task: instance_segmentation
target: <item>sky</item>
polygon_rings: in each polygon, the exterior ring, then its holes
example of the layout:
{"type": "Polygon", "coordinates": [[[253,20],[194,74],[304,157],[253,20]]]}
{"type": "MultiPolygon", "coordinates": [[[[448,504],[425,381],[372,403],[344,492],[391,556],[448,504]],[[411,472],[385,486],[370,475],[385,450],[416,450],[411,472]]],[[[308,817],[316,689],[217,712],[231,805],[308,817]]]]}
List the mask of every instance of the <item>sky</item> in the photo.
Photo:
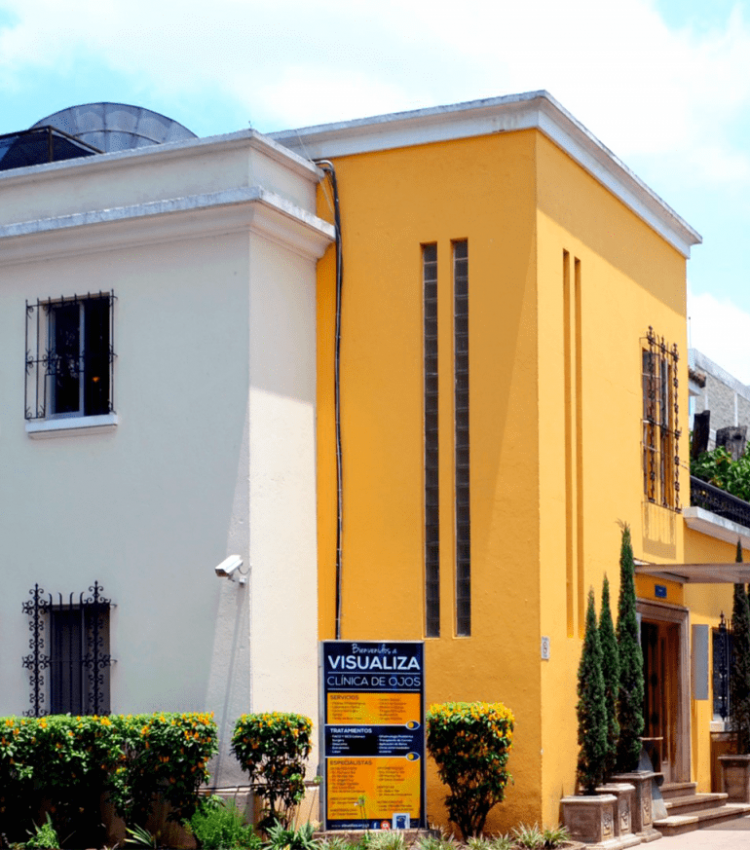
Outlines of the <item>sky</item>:
{"type": "Polygon", "coordinates": [[[750,0],[527,0],[523,3],[504,0],[315,0],[203,0],[0,0],[0,134],[22,129],[63,108],[82,103],[105,101],[139,104],[171,117],[202,137],[252,127],[263,132],[542,89],[550,93],[703,236],[703,244],[694,247],[688,266],[689,344],[750,385],[750,233],[750,0]]]}

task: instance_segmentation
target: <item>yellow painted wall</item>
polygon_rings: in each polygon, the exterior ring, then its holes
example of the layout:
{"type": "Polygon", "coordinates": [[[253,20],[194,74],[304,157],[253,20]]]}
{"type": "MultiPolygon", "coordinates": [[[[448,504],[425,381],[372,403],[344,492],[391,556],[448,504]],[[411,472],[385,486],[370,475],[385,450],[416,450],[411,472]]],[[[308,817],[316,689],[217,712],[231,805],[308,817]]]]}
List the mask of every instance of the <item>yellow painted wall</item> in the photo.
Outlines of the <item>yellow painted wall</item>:
{"type": "MultiPolygon", "coordinates": [[[[539,288],[540,494],[542,502],[540,542],[541,584],[541,634],[552,635],[552,660],[542,664],[543,821],[556,823],[560,796],[574,792],[577,748],[574,689],[588,589],[593,586],[599,611],[603,574],[609,575],[614,619],[619,589],[620,521],[630,524],[635,557],[647,560],[682,559],[681,517],[660,507],[644,509],[641,451],[641,349],[649,324],[686,356],[684,283],[685,259],[542,134],[537,137],[539,288]],[[568,474],[573,480],[573,493],[566,489],[564,305],[563,294],[563,251],[568,251],[573,283],[578,259],[580,312],[576,341],[581,353],[573,415],[579,452],[568,474]],[[566,517],[573,513],[580,554],[567,572],[566,517]]],[[[686,410],[687,386],[680,386],[680,408],[686,410]]]]}
{"type": "MultiPolygon", "coordinates": [[[[539,549],[538,456],[534,132],[343,158],[336,162],[342,206],[345,270],[342,339],[342,423],[344,446],[344,556],[342,638],[420,639],[424,636],[422,287],[421,244],[438,243],[441,508],[441,638],[426,641],[427,703],[460,700],[503,701],[517,717],[516,742],[509,766],[515,778],[499,814],[503,823],[538,817],[540,797],[539,549]],[[451,240],[469,239],[471,412],[472,638],[455,637],[452,534],[453,519],[452,306],[451,240]]],[[[332,405],[333,288],[332,259],[329,255],[319,272],[319,465],[320,637],[334,635],[335,487],[332,405]]],[[[429,785],[428,815],[432,821],[445,823],[441,802],[446,793],[432,775],[429,785]]],[[[321,197],[320,215],[330,214],[325,197],[321,197]]]]}
{"type": "MultiPolygon", "coordinates": [[[[608,573],[616,610],[621,520],[631,524],[636,557],[658,562],[683,559],[682,520],[672,512],[644,505],[641,460],[641,346],[649,325],[686,355],[684,258],[539,132],[531,130],[339,158],[336,162],[342,208],[345,277],[342,337],[342,421],[344,449],[343,639],[418,639],[424,637],[422,351],[421,243],[438,244],[441,504],[441,638],[427,640],[427,702],[479,699],[504,702],[516,713],[516,744],[508,765],[516,780],[486,826],[491,832],[522,822],[558,823],[560,796],[574,791],[576,753],[575,690],[586,592],[593,585],[599,603],[603,574],[608,573]],[[451,239],[469,239],[471,491],[473,636],[455,638],[453,581],[451,239]],[[580,371],[572,416],[582,450],[566,473],[565,339],[562,252],[581,262],[580,371]],[[581,556],[568,567],[569,516],[580,541],[581,556]],[[540,660],[540,637],[551,638],[551,660],[540,660]]],[[[335,466],[333,428],[334,258],[331,250],[319,267],[318,423],[320,638],[334,637],[335,559],[335,466]]],[[[432,774],[428,785],[430,821],[446,823],[440,802],[446,793],[432,774]]],[[[331,218],[325,189],[321,189],[318,214],[331,218]]],[[[687,381],[680,388],[680,409],[687,412],[687,381]]]]}
{"type": "MultiPolygon", "coordinates": [[[[723,611],[728,624],[731,624],[733,585],[708,585],[690,584],[685,586],[685,601],[691,612],[691,623],[707,624],[713,629],[717,628],[723,611]]],[[[691,721],[693,764],[693,781],[697,781],[700,791],[711,791],[710,737],[709,732],[713,714],[713,703],[710,699],[706,701],[693,701],[691,721]]],[[[685,551],[686,561],[692,563],[733,563],[736,556],[736,545],[709,537],[691,529],[685,528],[685,551]]],[[[710,673],[709,682],[713,682],[712,660],[709,652],[710,673]]],[[[750,559],[750,553],[744,551],[744,560],[750,559]]]]}

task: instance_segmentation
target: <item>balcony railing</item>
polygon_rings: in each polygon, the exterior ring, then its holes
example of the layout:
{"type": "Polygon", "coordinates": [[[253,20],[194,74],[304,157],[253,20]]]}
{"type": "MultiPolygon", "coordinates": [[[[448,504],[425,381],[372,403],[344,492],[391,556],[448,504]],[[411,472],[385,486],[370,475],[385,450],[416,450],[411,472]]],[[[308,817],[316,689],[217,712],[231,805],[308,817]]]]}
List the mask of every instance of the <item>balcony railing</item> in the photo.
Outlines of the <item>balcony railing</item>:
{"type": "Polygon", "coordinates": [[[695,477],[691,475],[690,479],[691,491],[691,505],[703,508],[721,517],[746,527],[750,528],[750,504],[739,498],[725,491],[695,477]]]}

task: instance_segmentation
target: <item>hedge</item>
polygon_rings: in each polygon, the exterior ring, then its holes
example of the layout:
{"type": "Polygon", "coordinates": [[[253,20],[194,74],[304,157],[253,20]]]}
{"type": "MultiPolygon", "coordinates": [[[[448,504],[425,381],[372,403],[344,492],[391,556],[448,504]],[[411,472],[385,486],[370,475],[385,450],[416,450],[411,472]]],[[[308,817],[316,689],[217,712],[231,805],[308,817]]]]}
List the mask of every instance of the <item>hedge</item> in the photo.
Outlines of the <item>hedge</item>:
{"type": "Polygon", "coordinates": [[[99,823],[99,801],[102,792],[107,793],[117,813],[130,825],[144,825],[158,797],[171,805],[170,818],[177,820],[191,816],[197,805],[199,788],[208,778],[207,762],[218,750],[216,726],[211,715],[200,713],[160,713],[151,715],[120,715],[107,717],[58,715],[39,718],[0,717],[0,833],[7,835],[28,828],[43,804],[51,811],[55,827],[60,835],[85,828],[85,823],[99,823]]]}

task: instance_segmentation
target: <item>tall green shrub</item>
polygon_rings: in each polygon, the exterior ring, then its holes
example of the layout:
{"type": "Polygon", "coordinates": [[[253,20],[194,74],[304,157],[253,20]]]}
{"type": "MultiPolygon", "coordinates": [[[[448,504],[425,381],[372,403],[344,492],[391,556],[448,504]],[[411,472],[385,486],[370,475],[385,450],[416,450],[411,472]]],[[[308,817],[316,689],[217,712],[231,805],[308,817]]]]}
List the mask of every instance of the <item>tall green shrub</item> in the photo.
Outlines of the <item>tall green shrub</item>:
{"type": "Polygon", "coordinates": [[[578,673],[578,702],[577,707],[579,752],[578,756],[577,775],[578,784],[585,794],[594,794],[597,785],[602,783],[608,755],[607,722],[607,712],[605,702],[605,684],[602,670],[603,660],[595,609],[594,592],[590,589],[588,599],[584,643],[578,673]]]}
{"type": "Polygon", "coordinates": [[[607,717],[607,755],[604,767],[605,780],[614,772],[616,764],[617,748],[620,731],[617,716],[617,705],[620,671],[619,654],[615,630],[611,612],[610,599],[610,590],[608,578],[605,573],[602,590],[602,597],[599,622],[599,635],[602,653],[602,671],[604,680],[605,698],[605,705],[607,717]]]}
{"type": "MultiPolygon", "coordinates": [[[[732,623],[733,649],[729,683],[730,689],[730,725],[738,754],[750,754],[750,606],[744,584],[734,584],[732,623]]],[[[736,561],[742,563],[742,554],[741,541],[738,539],[736,561]]]]}
{"type": "Polygon", "coordinates": [[[505,787],[511,776],[505,768],[512,743],[514,716],[502,703],[476,703],[449,703],[431,706],[426,719],[427,747],[438,768],[439,776],[450,792],[446,799],[449,818],[460,830],[465,840],[481,834],[489,811],[504,798],[505,787]]]}
{"type": "Polygon", "coordinates": [[[643,704],[644,698],[643,656],[640,644],[636,611],[633,553],[629,526],[623,525],[620,559],[620,588],[618,610],[617,635],[620,669],[617,718],[620,726],[620,734],[617,750],[617,769],[626,772],[637,769],[641,747],[641,738],[644,728],[643,704]]]}
{"type": "Polygon", "coordinates": [[[305,792],[305,763],[311,751],[312,722],[309,718],[296,714],[274,712],[242,715],[236,723],[232,739],[232,749],[243,770],[249,774],[251,787],[266,803],[266,814],[259,824],[260,828],[265,830],[278,821],[284,826],[288,826],[294,806],[303,799],[305,792]]]}

